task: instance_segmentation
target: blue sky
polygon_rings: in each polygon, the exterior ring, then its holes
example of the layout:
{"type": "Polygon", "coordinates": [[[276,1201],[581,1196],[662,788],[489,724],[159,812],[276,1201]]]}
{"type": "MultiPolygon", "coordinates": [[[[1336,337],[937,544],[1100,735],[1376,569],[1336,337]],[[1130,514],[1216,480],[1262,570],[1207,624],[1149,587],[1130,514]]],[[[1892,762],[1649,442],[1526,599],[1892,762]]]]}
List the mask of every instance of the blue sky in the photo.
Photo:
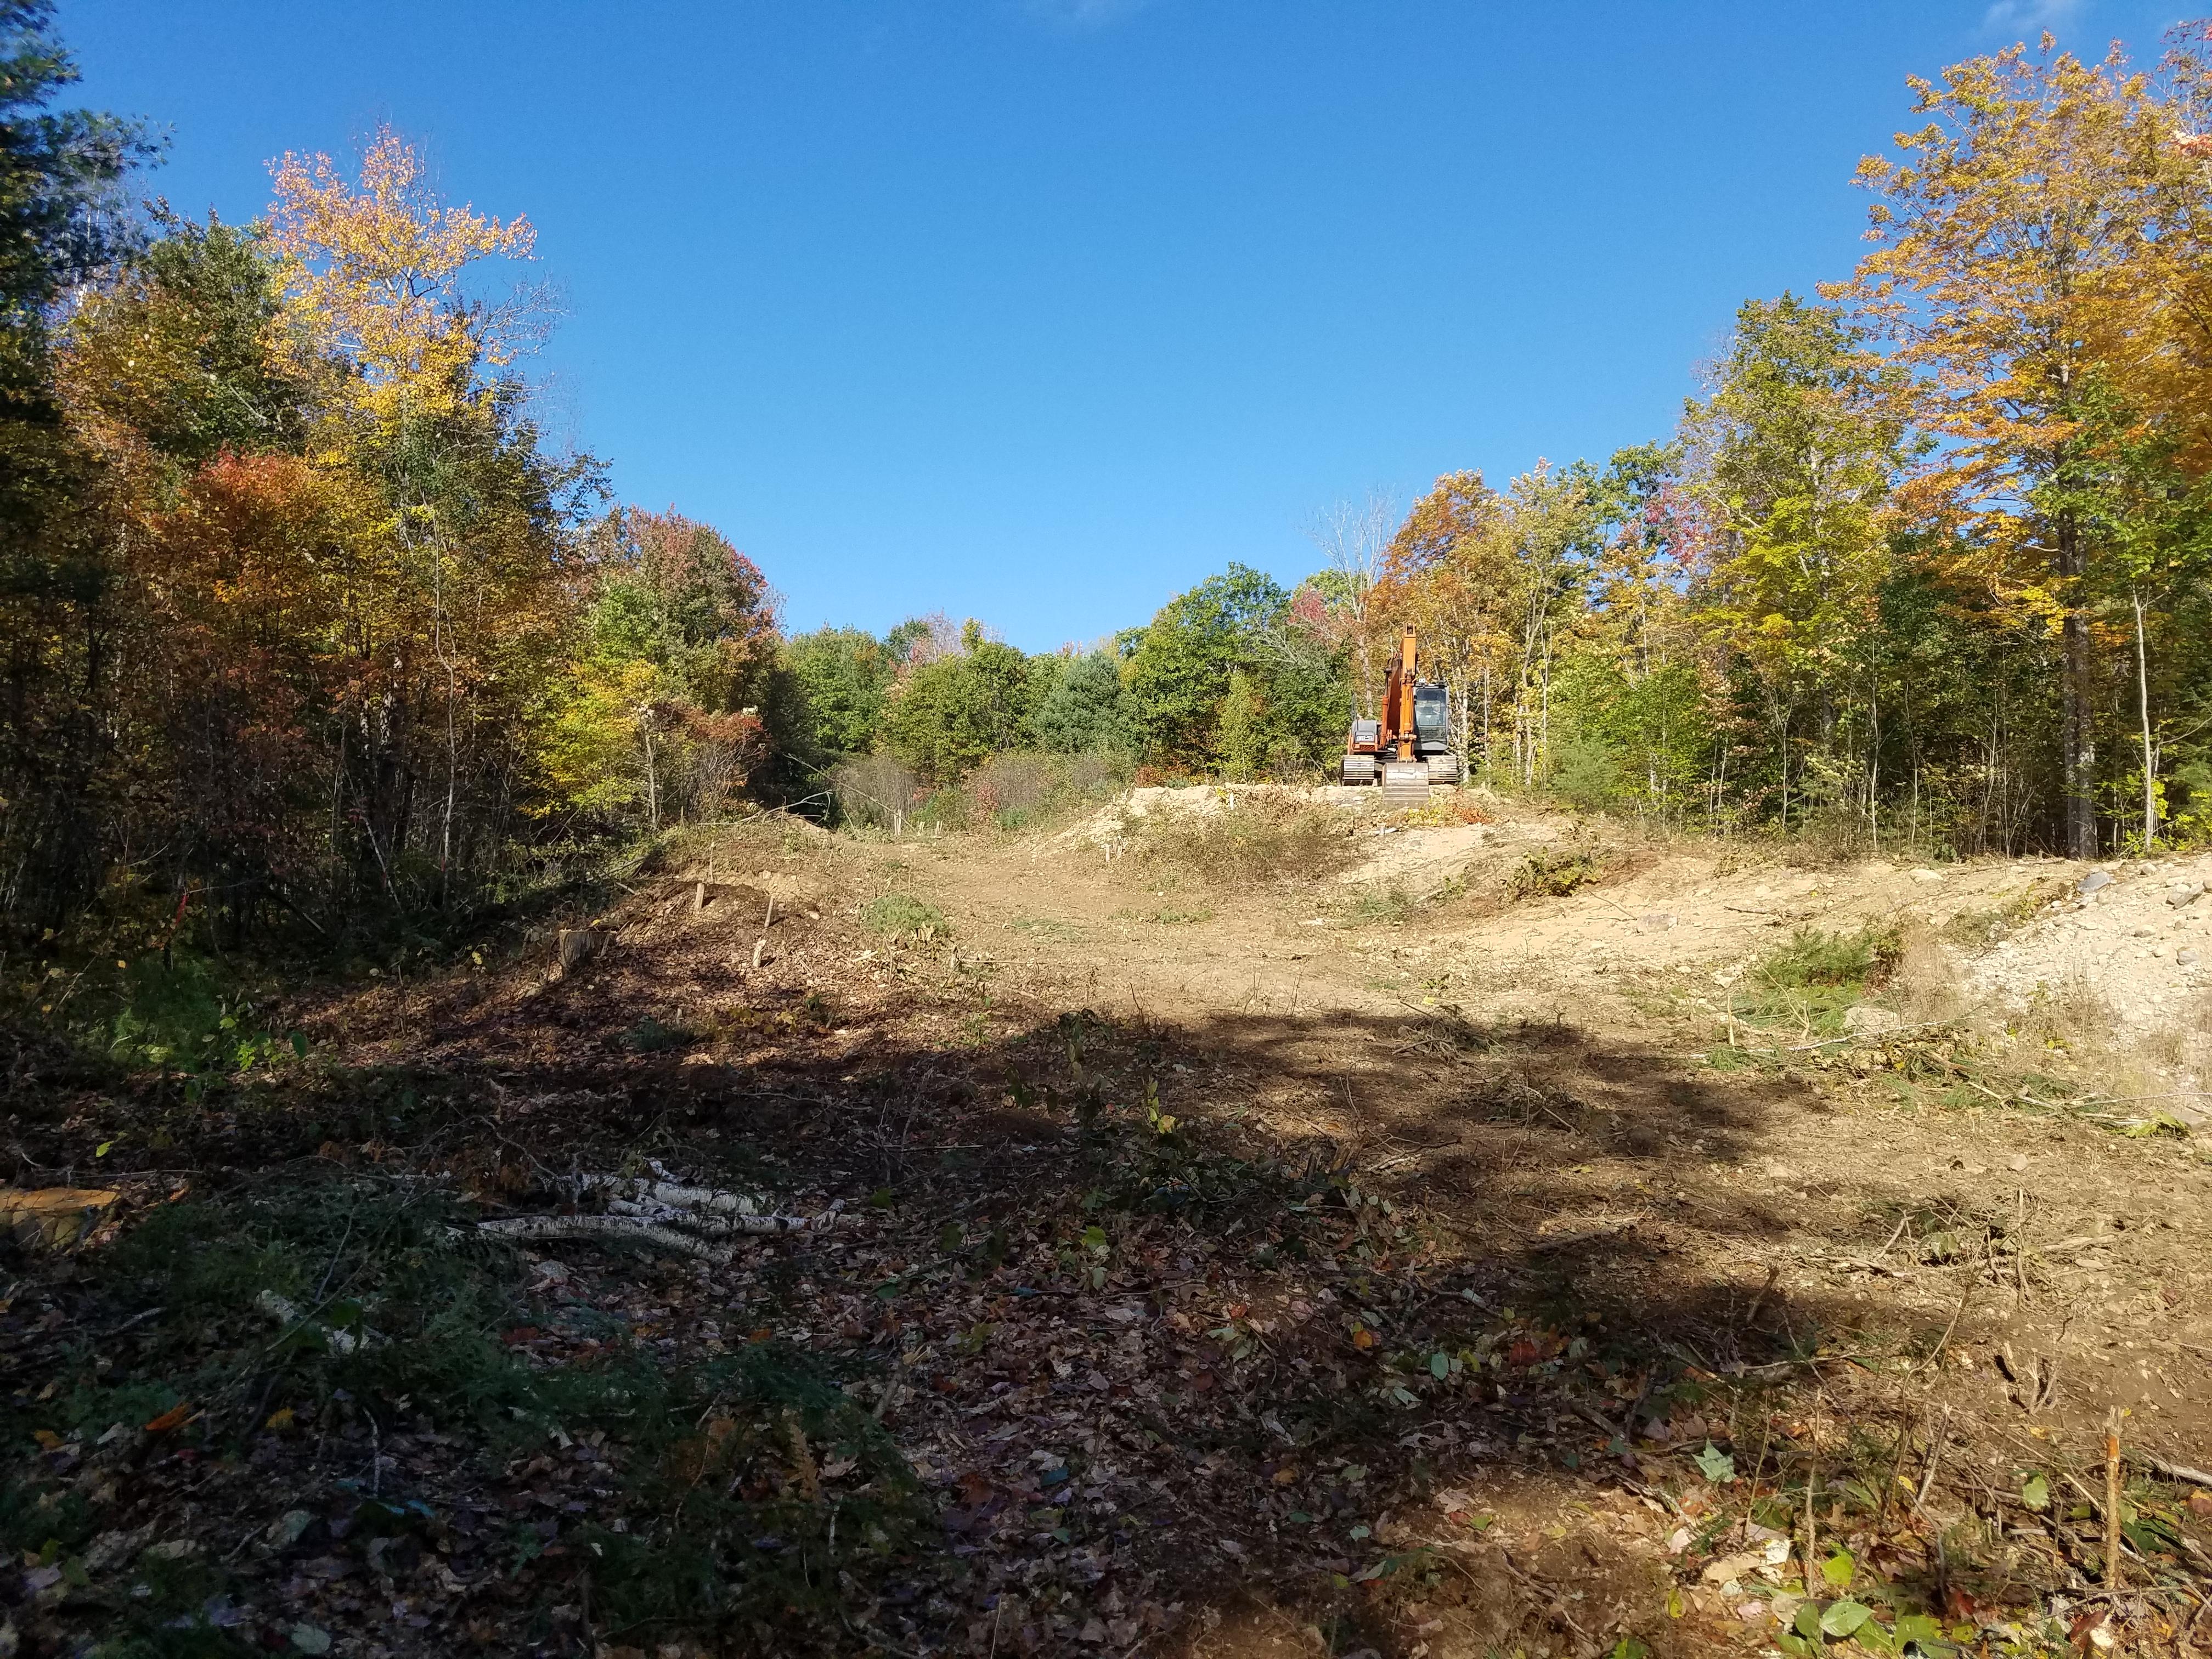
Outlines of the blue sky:
{"type": "Polygon", "coordinates": [[[1317,562],[1306,528],[1328,503],[1381,489],[1404,502],[1449,468],[1511,473],[1664,435],[1740,300],[1845,274],[1864,222],[1851,167],[1909,118],[1905,78],[2050,26],[2077,49],[2124,38],[2148,58],[2172,12],[2124,0],[1640,0],[1640,3],[1424,3],[1418,0],[62,0],[60,26],[86,70],[86,100],[166,123],[173,147],[149,184],[181,210],[252,218],[267,202],[266,161],[289,148],[347,154],[386,121],[426,149],[449,196],[532,219],[564,319],[533,369],[553,432],[608,460],[623,498],[709,520],[758,560],[786,597],[788,624],[884,627],[920,611],[976,617],[1032,650],[1111,632],[1235,558],[1295,580],[1317,562]]]}

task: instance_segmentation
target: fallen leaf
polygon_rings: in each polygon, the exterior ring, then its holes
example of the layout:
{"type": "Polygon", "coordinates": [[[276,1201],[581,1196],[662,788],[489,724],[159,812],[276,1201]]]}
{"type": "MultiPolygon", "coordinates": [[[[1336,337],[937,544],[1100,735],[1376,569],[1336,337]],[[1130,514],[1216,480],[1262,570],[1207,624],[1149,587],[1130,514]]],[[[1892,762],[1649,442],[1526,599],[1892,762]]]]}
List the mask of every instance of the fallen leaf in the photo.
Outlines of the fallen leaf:
{"type": "Polygon", "coordinates": [[[1701,1577],[1707,1583],[1723,1583],[1741,1578],[1765,1564],[1765,1559],[1762,1552],[1747,1552],[1719,1559],[1709,1564],[1702,1571],[1701,1577]]]}
{"type": "Polygon", "coordinates": [[[181,1401],[143,1425],[149,1433],[166,1432],[184,1424],[192,1415],[192,1408],[189,1401],[181,1401]]]}

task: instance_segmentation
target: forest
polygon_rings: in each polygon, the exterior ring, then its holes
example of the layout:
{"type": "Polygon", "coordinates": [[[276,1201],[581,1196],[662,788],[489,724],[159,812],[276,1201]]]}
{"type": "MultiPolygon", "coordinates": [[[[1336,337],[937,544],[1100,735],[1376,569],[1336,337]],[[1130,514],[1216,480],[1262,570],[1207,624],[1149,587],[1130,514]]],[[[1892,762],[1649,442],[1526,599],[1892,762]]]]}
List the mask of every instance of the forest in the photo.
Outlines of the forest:
{"type": "Polygon", "coordinates": [[[11,231],[0,274],[0,916],[22,939],[83,928],[118,946],[162,941],[192,912],[227,938],[333,942],[482,912],[640,836],[769,806],[879,825],[1013,823],[1048,799],[1146,778],[1322,780],[1352,711],[1373,705],[1385,643],[1416,623],[1478,784],[1711,834],[1805,835],[1943,856],[2043,849],[2082,857],[2212,836],[2212,40],[2191,24],[2153,66],[2019,46],[1914,82],[1910,129],[1858,170],[1870,204],[1865,255],[1815,293],[1746,300],[1673,429],[1598,462],[1534,460],[1500,487],[1474,470],[1448,473],[1403,514],[1379,498],[1323,513],[1311,527],[1313,574],[1293,589],[1236,562],[1096,643],[1025,654],[976,620],[785,632],[774,576],[683,511],[615,503],[602,461],[549,444],[534,416],[528,356],[551,320],[526,274],[533,227],[440,199],[406,139],[380,131],[353,164],[292,154],[273,163],[266,214],[240,225],[141,204],[160,146],[130,120],[65,106],[75,69],[40,0],[7,0],[0,192],[11,231]]]}

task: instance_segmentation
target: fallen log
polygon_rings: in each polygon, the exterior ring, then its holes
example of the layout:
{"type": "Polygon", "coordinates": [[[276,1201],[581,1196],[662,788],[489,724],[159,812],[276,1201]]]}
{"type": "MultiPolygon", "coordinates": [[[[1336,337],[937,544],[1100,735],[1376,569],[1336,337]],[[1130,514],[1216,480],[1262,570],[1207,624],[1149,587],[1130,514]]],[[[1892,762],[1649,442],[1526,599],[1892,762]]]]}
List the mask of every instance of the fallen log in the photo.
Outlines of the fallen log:
{"type": "Polygon", "coordinates": [[[477,1223],[478,1232],[514,1238],[588,1238],[616,1236],[717,1264],[727,1263],[733,1253],[726,1247],[714,1245],[645,1218],[615,1214],[556,1214],[495,1218],[477,1223]]]}

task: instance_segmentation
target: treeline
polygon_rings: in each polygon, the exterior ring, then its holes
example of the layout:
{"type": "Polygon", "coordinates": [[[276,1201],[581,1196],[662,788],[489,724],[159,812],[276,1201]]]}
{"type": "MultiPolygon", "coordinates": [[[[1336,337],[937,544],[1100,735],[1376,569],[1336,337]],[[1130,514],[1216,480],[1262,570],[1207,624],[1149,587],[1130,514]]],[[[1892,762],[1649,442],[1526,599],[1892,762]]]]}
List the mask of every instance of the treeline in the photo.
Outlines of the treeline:
{"type": "Polygon", "coordinates": [[[1820,828],[1863,846],[2098,854],[2212,834],[2212,50],[2202,22],[2176,29],[2157,72],[2021,47],[1913,82],[1919,126],[1858,173],[1874,198],[1868,254],[1819,298],[1749,302],[1673,439],[1593,466],[1538,467],[1499,492],[1470,472],[1442,478],[1386,545],[1343,568],[1356,603],[1338,611],[1360,661],[1377,631],[1416,621],[1457,689],[1461,728],[1479,769],[1577,800],[1723,827],[1820,828]]]}
{"type": "Polygon", "coordinates": [[[406,144],[381,134],[351,178],[319,155],[283,158],[266,219],[244,227],[131,212],[123,189],[153,147],[127,122],[49,107],[76,73],[33,0],[0,0],[0,915],[33,937],[94,908],[111,941],[167,940],[190,912],[206,916],[216,944],[270,921],[331,939],[495,898],[611,828],[722,809],[742,793],[768,750],[761,713],[781,645],[767,581],[715,532],[673,514],[607,509],[600,465],[545,443],[514,366],[544,323],[526,287],[500,297],[497,279],[531,252],[532,228],[438,200],[406,144]]]}
{"type": "Polygon", "coordinates": [[[784,685],[769,720],[784,763],[821,781],[817,799],[843,813],[897,824],[927,810],[963,817],[1019,814],[1077,774],[1013,765],[1013,756],[1085,756],[1087,780],[1124,780],[1142,768],[1165,775],[1269,776],[1308,781],[1341,744],[1351,699],[1345,652],[1327,617],[1323,580],[1289,592],[1264,574],[1236,564],[1168,603],[1151,622],[1092,647],[1030,655],[991,638],[975,620],[956,629],[944,617],[908,620],[880,640],[853,629],[830,629],[792,637],[781,655],[784,685]],[[981,770],[977,789],[959,787],[981,770]]]}
{"type": "Polygon", "coordinates": [[[1870,252],[1819,297],[1750,301],[1675,434],[1596,465],[1536,465],[1500,490],[1472,471],[1448,475],[1402,520],[1346,511],[1324,536],[1327,568],[1294,590],[1236,565],[1097,646],[1034,656],[944,618],[786,636],[768,578],[714,530],[676,514],[611,505],[602,465],[544,441],[518,366],[546,324],[517,275],[532,230],[436,198],[407,145],[382,134],[351,175],[317,155],[282,160],[266,217],[243,227],[131,210],[125,190],[155,148],[128,122],[51,106],[75,75],[41,0],[0,1],[0,917],[33,936],[94,911],[111,938],[165,939],[194,905],[235,937],[271,924],[329,939],[471,908],[548,878],[606,841],[767,803],[882,819],[1019,812],[1012,756],[1051,757],[1052,787],[1154,775],[1322,777],[1407,621],[1443,678],[1474,775],[1600,807],[1727,830],[1820,830],[1868,845],[2094,853],[2212,831],[2212,529],[2205,483],[2212,448],[2212,58],[2203,25],[2178,31],[2157,71],[2015,48],[1915,83],[1921,127],[1860,174],[1875,198],[1870,252]]]}

